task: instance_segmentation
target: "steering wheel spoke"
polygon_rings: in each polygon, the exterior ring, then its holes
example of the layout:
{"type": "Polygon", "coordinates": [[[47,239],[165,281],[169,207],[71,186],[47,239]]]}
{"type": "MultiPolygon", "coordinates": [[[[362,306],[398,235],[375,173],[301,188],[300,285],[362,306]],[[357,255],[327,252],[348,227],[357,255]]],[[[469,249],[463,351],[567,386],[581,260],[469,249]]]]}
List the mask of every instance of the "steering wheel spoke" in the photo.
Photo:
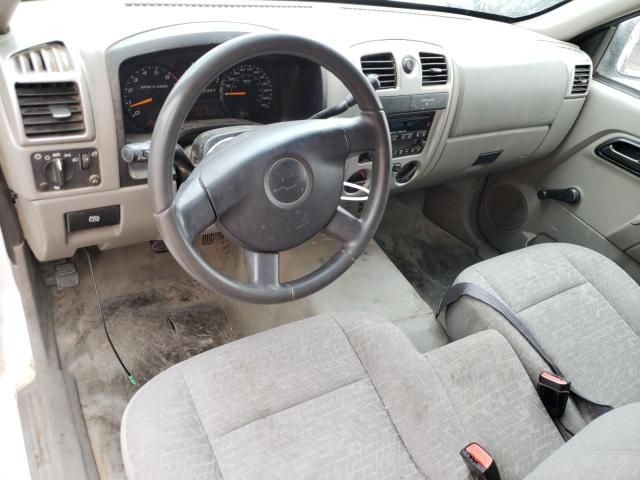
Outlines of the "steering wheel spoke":
{"type": "Polygon", "coordinates": [[[279,253],[265,253],[246,250],[244,254],[246,266],[250,276],[250,283],[258,287],[277,287],[280,285],[279,278],[279,253]]]}
{"type": "Polygon", "coordinates": [[[362,224],[361,220],[350,213],[340,205],[337,209],[335,214],[329,223],[325,228],[325,232],[330,236],[344,243],[349,243],[355,240],[362,231],[362,224]]]}
{"type": "Polygon", "coordinates": [[[216,220],[216,216],[206,191],[200,182],[198,176],[192,175],[186,182],[182,184],[176,195],[174,202],[171,208],[180,232],[186,240],[193,244],[200,233],[201,233],[208,227],[214,224],[216,220]]]}

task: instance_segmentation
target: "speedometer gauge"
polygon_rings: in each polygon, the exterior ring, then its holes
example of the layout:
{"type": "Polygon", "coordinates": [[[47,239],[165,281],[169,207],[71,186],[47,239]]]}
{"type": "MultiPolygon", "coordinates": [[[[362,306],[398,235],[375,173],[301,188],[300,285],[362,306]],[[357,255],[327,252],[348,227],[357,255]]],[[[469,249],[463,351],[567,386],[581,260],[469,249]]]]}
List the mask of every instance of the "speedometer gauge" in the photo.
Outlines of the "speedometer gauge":
{"type": "Polygon", "coordinates": [[[134,70],[126,77],[123,87],[123,105],[126,113],[137,126],[143,129],[153,128],[161,108],[169,93],[177,81],[177,77],[168,69],[159,65],[144,65],[134,70]]]}
{"type": "Polygon", "coordinates": [[[220,92],[221,100],[228,115],[233,118],[246,119],[257,121],[263,121],[272,109],[274,92],[271,78],[264,68],[255,64],[245,63],[234,67],[223,75],[220,82],[220,92]]]}

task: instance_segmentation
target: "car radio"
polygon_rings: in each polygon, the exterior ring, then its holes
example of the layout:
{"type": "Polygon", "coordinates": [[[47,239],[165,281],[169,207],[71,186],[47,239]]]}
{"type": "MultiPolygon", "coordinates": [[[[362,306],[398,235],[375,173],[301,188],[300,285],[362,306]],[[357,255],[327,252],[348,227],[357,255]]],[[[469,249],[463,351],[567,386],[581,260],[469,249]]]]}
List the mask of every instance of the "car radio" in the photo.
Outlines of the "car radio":
{"type": "Polygon", "coordinates": [[[419,154],[423,151],[435,115],[435,111],[430,111],[423,114],[395,115],[388,116],[388,121],[392,145],[392,155],[394,158],[419,154]]]}

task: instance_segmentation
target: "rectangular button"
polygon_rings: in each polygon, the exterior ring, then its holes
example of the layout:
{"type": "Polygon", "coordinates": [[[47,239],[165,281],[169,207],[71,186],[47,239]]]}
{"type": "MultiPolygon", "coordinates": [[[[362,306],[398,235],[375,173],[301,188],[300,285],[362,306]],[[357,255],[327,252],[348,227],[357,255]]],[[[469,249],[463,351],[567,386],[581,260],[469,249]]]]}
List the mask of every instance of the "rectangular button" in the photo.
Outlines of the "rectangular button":
{"type": "Polygon", "coordinates": [[[81,168],[83,169],[87,169],[90,167],[91,163],[91,158],[89,152],[82,152],[81,155],[81,168]]]}
{"type": "Polygon", "coordinates": [[[408,112],[410,106],[411,96],[407,95],[403,96],[397,96],[379,97],[383,107],[386,114],[391,114],[404,112],[408,112]]]}
{"type": "Polygon", "coordinates": [[[66,219],[67,231],[70,232],[107,226],[116,225],[120,223],[120,205],[109,206],[79,211],[71,212],[65,214],[66,219]]]}
{"type": "Polygon", "coordinates": [[[410,107],[410,111],[438,110],[447,108],[449,93],[434,93],[432,94],[425,94],[411,95],[410,107]]]}

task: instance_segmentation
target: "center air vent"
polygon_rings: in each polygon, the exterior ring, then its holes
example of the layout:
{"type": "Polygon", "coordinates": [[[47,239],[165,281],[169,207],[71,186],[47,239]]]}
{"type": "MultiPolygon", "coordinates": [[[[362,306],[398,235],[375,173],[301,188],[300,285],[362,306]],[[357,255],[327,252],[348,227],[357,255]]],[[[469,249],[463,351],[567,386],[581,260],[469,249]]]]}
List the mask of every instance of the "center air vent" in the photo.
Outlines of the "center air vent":
{"type": "Polygon", "coordinates": [[[15,87],[26,136],[32,138],[77,135],[85,132],[85,127],[80,96],[76,82],[56,82],[54,83],[17,83],[15,87]]]}
{"type": "Polygon", "coordinates": [[[15,54],[12,58],[16,72],[22,75],[29,74],[67,72],[73,69],[71,59],[65,46],[60,43],[52,43],[50,44],[42,45],[25,50],[15,54]]]}
{"type": "Polygon", "coordinates": [[[573,81],[571,93],[573,95],[585,95],[588,91],[591,74],[591,65],[577,65],[575,68],[573,81]]]}
{"type": "Polygon", "coordinates": [[[395,60],[392,53],[382,53],[378,54],[374,54],[361,57],[361,65],[363,73],[366,75],[372,74],[377,76],[380,83],[380,89],[386,89],[395,88],[397,85],[397,81],[395,60]]]}
{"type": "Polygon", "coordinates": [[[442,85],[447,83],[448,79],[448,69],[446,57],[442,55],[422,52],[419,53],[421,63],[422,75],[422,86],[437,85],[442,85]]]}

